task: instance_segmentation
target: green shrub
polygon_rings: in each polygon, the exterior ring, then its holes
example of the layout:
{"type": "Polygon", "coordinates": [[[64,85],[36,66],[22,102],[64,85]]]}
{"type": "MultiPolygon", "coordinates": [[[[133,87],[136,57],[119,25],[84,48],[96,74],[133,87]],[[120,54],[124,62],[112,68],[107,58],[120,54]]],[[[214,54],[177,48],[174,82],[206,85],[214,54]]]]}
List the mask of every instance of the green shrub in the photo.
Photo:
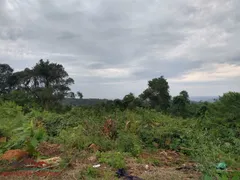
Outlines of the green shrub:
{"type": "Polygon", "coordinates": [[[125,168],[126,166],[124,156],[122,153],[118,152],[98,152],[97,155],[98,158],[100,163],[105,163],[112,167],[117,169],[120,168],[125,168]]]}
{"type": "Polygon", "coordinates": [[[152,128],[141,128],[138,133],[140,138],[143,143],[144,143],[145,147],[154,147],[153,144],[153,142],[156,140],[155,135],[156,137],[155,130],[152,128]]]}
{"type": "Polygon", "coordinates": [[[140,154],[142,150],[141,143],[139,139],[136,135],[124,132],[121,132],[118,137],[117,142],[117,146],[120,151],[124,152],[128,152],[130,153],[134,156],[136,156],[140,154]]]}
{"type": "Polygon", "coordinates": [[[86,170],[86,176],[91,178],[95,178],[100,177],[100,170],[92,167],[88,167],[86,170]]]}
{"type": "Polygon", "coordinates": [[[39,155],[38,154],[36,150],[37,147],[39,143],[46,140],[47,138],[46,130],[42,127],[41,126],[37,126],[36,122],[32,120],[31,121],[27,121],[27,119],[23,124],[22,126],[12,130],[12,135],[10,138],[10,140],[0,146],[2,152],[7,150],[10,149],[17,149],[22,148],[26,149],[29,153],[35,156],[39,155]]]}
{"type": "Polygon", "coordinates": [[[22,108],[21,107],[16,105],[15,103],[11,102],[2,102],[0,105],[0,130],[3,136],[7,136],[8,137],[12,136],[12,130],[16,128],[21,126],[25,120],[24,116],[22,112],[22,108]]]}
{"type": "Polygon", "coordinates": [[[73,128],[69,128],[65,129],[60,132],[58,137],[56,137],[56,142],[60,143],[61,144],[65,144],[63,145],[67,148],[76,148],[81,150],[82,149],[86,148],[91,142],[88,136],[86,135],[85,130],[81,125],[78,126],[73,128]]]}
{"type": "Polygon", "coordinates": [[[114,141],[106,137],[99,134],[100,135],[89,135],[89,142],[93,143],[97,145],[101,148],[101,151],[110,151],[116,149],[116,146],[114,141]]]}

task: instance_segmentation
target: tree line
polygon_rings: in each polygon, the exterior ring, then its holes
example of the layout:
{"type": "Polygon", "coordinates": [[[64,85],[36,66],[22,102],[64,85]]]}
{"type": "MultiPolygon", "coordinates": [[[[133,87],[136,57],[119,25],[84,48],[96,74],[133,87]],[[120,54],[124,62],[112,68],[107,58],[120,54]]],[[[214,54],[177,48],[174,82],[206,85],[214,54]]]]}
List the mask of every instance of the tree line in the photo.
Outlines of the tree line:
{"type": "MultiPolygon", "coordinates": [[[[73,99],[77,97],[82,100],[83,94],[79,91],[75,93],[71,91],[70,85],[74,84],[74,80],[70,77],[64,68],[63,65],[49,62],[49,60],[45,61],[41,59],[31,68],[26,68],[22,71],[14,72],[13,68],[6,64],[0,64],[0,99],[4,101],[8,100],[16,102],[20,106],[24,107],[26,111],[32,108],[38,108],[44,110],[61,112],[71,109],[71,106],[64,104],[67,100],[73,99]]],[[[148,81],[148,87],[138,96],[136,96],[132,93],[127,94],[122,99],[106,100],[95,106],[103,108],[107,110],[119,109],[120,110],[143,108],[153,109],[160,112],[169,114],[173,116],[180,116],[184,118],[196,116],[203,116],[207,112],[208,106],[208,102],[195,103],[190,101],[188,92],[186,90],[182,90],[177,96],[171,97],[169,90],[169,85],[166,78],[162,76],[148,81]]]]}

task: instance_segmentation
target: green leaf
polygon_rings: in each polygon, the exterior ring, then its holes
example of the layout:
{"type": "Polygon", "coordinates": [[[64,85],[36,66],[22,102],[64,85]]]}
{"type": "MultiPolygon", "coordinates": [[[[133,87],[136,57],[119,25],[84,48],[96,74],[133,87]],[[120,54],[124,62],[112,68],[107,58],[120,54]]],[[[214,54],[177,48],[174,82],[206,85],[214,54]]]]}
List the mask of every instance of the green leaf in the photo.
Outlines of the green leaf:
{"type": "Polygon", "coordinates": [[[212,177],[208,176],[209,175],[204,175],[204,176],[203,180],[212,180],[212,177]]]}
{"type": "Polygon", "coordinates": [[[232,180],[239,180],[240,179],[240,175],[237,175],[233,176],[232,180]]]}
{"type": "Polygon", "coordinates": [[[22,127],[20,127],[15,129],[14,128],[13,132],[22,131],[25,129],[22,127]]]}
{"type": "Polygon", "coordinates": [[[38,142],[36,138],[35,137],[30,140],[32,141],[30,141],[32,146],[35,147],[38,145],[38,142]]]}
{"type": "Polygon", "coordinates": [[[221,179],[222,180],[228,180],[228,179],[227,175],[223,175],[221,179]]]}

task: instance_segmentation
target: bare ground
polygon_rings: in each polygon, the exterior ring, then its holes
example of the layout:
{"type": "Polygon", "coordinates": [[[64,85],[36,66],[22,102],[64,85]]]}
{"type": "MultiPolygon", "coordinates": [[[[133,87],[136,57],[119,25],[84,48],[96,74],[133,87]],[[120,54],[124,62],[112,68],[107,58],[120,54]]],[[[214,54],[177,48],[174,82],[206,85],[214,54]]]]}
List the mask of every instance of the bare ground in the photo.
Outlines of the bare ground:
{"type": "MultiPolygon", "coordinates": [[[[172,151],[159,151],[155,152],[143,152],[139,158],[126,157],[126,169],[129,174],[139,177],[145,180],[184,180],[191,179],[196,180],[200,179],[201,174],[196,169],[196,164],[192,162],[185,156],[176,152],[172,151]]],[[[76,152],[69,152],[68,157],[70,156],[75,157],[70,160],[69,165],[65,168],[59,176],[55,177],[51,176],[47,177],[27,176],[22,177],[18,176],[9,176],[5,177],[0,175],[0,179],[7,180],[20,179],[55,179],[60,180],[67,179],[72,180],[84,179],[89,180],[87,179],[111,180],[118,179],[115,175],[116,169],[112,168],[105,164],[101,164],[100,168],[96,168],[96,172],[98,173],[95,177],[87,176],[85,172],[86,172],[88,168],[93,166],[94,164],[98,164],[98,161],[94,153],[90,153],[86,151],[79,152],[76,155],[76,152]]]]}

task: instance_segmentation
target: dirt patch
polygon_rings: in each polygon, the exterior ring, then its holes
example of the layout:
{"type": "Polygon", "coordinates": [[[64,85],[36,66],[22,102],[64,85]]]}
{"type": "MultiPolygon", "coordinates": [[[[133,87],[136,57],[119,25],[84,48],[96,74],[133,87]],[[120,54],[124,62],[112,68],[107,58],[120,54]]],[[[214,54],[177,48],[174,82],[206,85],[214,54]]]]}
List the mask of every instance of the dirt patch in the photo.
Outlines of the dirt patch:
{"type": "Polygon", "coordinates": [[[130,158],[127,159],[127,164],[128,172],[131,174],[129,175],[138,176],[146,180],[148,179],[155,180],[159,180],[159,179],[163,180],[182,179],[198,179],[201,177],[201,173],[198,172],[196,167],[196,163],[190,161],[187,157],[180,153],[174,151],[166,150],[168,151],[147,152],[143,152],[138,159],[130,158]]]}
{"type": "Polygon", "coordinates": [[[141,177],[145,180],[179,180],[185,180],[190,179],[199,180],[201,175],[202,174],[196,173],[185,173],[181,171],[177,171],[175,168],[169,167],[164,167],[162,168],[158,167],[154,167],[150,170],[152,171],[144,171],[141,175],[141,177]]]}
{"type": "Polygon", "coordinates": [[[140,159],[141,158],[146,161],[153,161],[151,162],[155,165],[157,165],[158,162],[159,164],[159,166],[171,166],[180,165],[186,162],[190,161],[186,156],[180,153],[174,151],[168,150],[158,150],[160,151],[152,152],[144,152],[140,155],[140,159]]]}
{"type": "Polygon", "coordinates": [[[14,150],[9,150],[4,153],[0,158],[0,160],[8,160],[6,161],[20,160],[26,157],[28,157],[29,153],[25,151],[18,149],[14,150]]]}
{"type": "Polygon", "coordinates": [[[158,180],[161,179],[165,180],[180,179],[178,180],[185,179],[198,179],[201,177],[201,173],[200,173],[196,171],[186,171],[176,170],[176,168],[174,167],[159,167],[148,165],[139,164],[134,162],[130,163],[132,164],[128,164],[128,171],[130,175],[137,176],[144,179],[145,180],[149,179],[154,179],[158,180]]]}
{"type": "Polygon", "coordinates": [[[41,154],[39,155],[52,157],[55,156],[60,156],[62,152],[61,149],[61,145],[59,144],[52,144],[47,142],[43,142],[37,147],[37,151],[41,154]]]}
{"type": "MultiPolygon", "coordinates": [[[[132,176],[136,176],[145,180],[170,180],[175,179],[179,180],[194,179],[200,179],[201,174],[193,168],[196,165],[190,161],[182,154],[172,151],[158,151],[154,152],[145,152],[141,154],[139,158],[125,157],[126,163],[126,170],[128,174],[132,176]]],[[[112,180],[117,179],[116,174],[117,169],[115,169],[105,164],[101,164],[101,166],[97,168],[93,168],[93,166],[99,163],[95,153],[90,153],[87,151],[83,151],[79,152],[75,151],[68,154],[69,157],[73,157],[70,162],[68,167],[63,170],[59,176],[53,176],[53,175],[42,177],[37,176],[21,177],[18,176],[14,177],[1,177],[1,179],[9,179],[7,180],[16,179],[58,179],[56,180],[71,179],[75,180],[80,179],[87,179],[91,178],[86,174],[89,173],[89,169],[95,171],[99,174],[97,177],[91,179],[95,179],[112,180]]]]}
{"type": "MultiPolygon", "coordinates": [[[[182,164],[181,162],[187,159],[184,155],[178,153],[173,151],[161,152],[163,151],[159,151],[154,153],[148,153],[146,152],[141,155],[142,161],[140,163],[138,158],[126,157],[126,170],[129,175],[136,176],[145,180],[171,180],[175,179],[179,180],[194,179],[198,180],[200,178],[201,174],[193,168],[195,164],[190,162],[186,161],[182,164]],[[157,165],[148,160],[156,160],[155,157],[159,160],[164,160],[164,164],[157,165]]],[[[91,167],[98,162],[95,156],[92,154],[76,160],[73,164],[72,168],[65,171],[61,179],[88,179],[82,175],[81,177],[81,172],[87,171],[87,168],[91,167]]],[[[96,169],[101,173],[101,177],[93,179],[115,180],[119,178],[115,177],[117,169],[112,168],[105,164],[101,164],[101,167],[96,169]]]]}

